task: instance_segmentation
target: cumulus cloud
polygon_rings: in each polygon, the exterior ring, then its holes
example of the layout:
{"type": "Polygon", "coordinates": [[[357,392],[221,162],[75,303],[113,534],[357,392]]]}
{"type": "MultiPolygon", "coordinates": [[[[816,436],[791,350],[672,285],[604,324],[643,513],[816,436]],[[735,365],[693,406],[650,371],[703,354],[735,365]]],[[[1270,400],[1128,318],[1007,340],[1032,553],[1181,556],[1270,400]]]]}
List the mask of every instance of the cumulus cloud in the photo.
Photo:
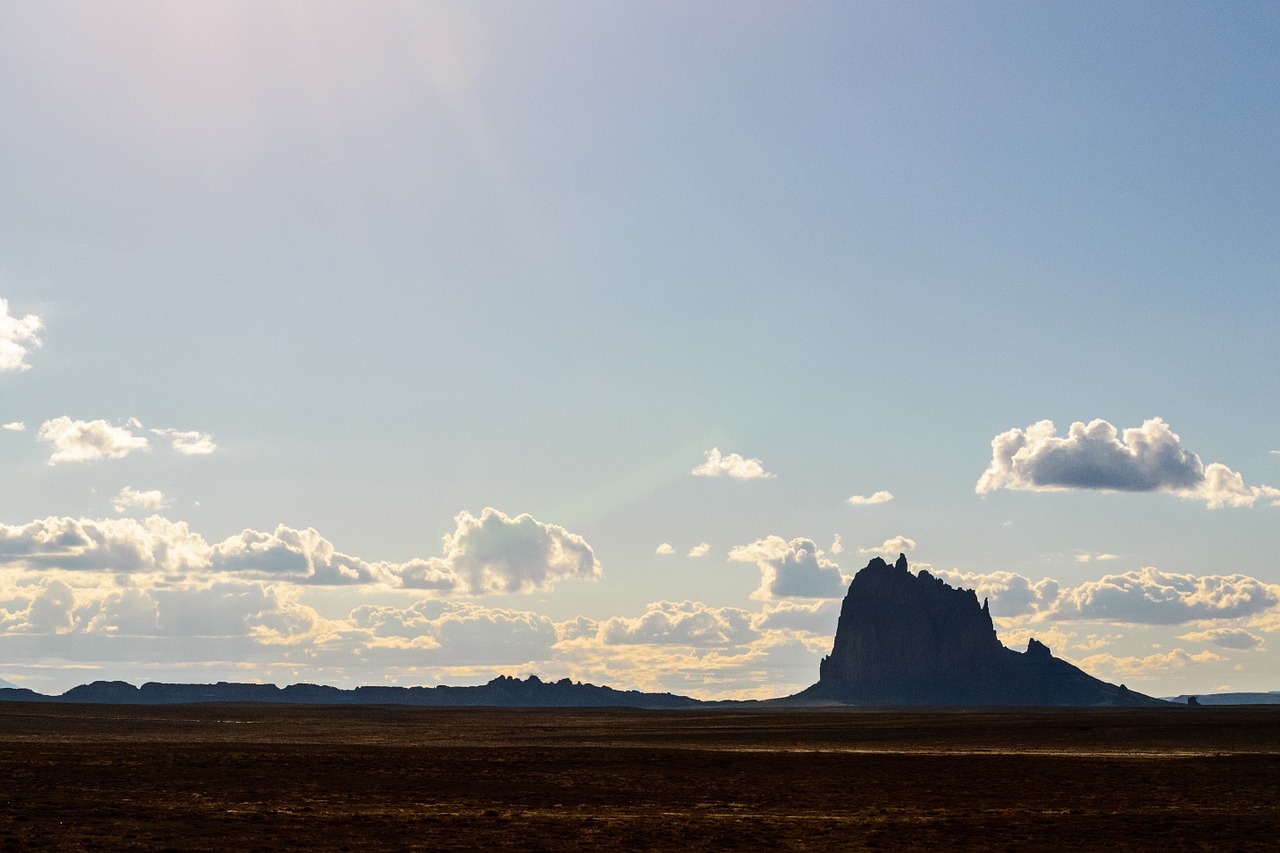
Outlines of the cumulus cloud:
{"type": "Polygon", "coordinates": [[[759,635],[751,625],[751,613],[735,608],[712,608],[700,602],[687,601],[677,602],[661,601],[648,605],[644,614],[636,618],[612,617],[599,626],[599,638],[607,644],[646,644],[708,646],[736,645],[750,642],[759,635]]]}
{"type": "Polygon", "coordinates": [[[1079,553],[1074,558],[1076,562],[1086,563],[1092,561],[1108,561],[1118,559],[1118,555],[1107,553],[1100,553],[1096,554],[1086,553],[1079,553]]]}
{"type": "Polygon", "coordinates": [[[24,422],[18,421],[4,423],[0,428],[1,428],[7,431],[18,432],[22,432],[26,430],[26,426],[24,422]]]}
{"type": "Polygon", "coordinates": [[[834,555],[843,553],[845,550],[842,543],[842,536],[838,533],[834,535],[832,544],[829,549],[829,553],[834,555]]]}
{"type": "Polygon", "coordinates": [[[707,461],[691,470],[692,475],[709,477],[726,476],[738,479],[771,478],[775,475],[765,472],[761,459],[747,459],[736,453],[722,455],[717,448],[713,448],[706,453],[707,461]]]}
{"type": "Polygon", "coordinates": [[[911,552],[916,548],[916,542],[905,536],[899,535],[885,541],[880,545],[867,548],[858,548],[860,554],[875,554],[890,557],[911,552]]]}
{"type": "Polygon", "coordinates": [[[165,496],[160,490],[139,491],[125,485],[113,500],[113,506],[116,512],[123,513],[130,509],[158,510],[165,506],[165,496]]]}
{"type": "Polygon", "coordinates": [[[297,583],[313,583],[326,585],[361,584],[390,579],[378,567],[337,551],[331,543],[312,528],[300,530],[280,525],[271,533],[246,530],[212,547],[209,554],[209,570],[287,580],[297,583]]]}
{"type": "Polygon", "coordinates": [[[980,598],[990,597],[993,616],[1001,619],[1030,617],[1035,620],[1088,621],[1126,624],[1173,625],[1205,620],[1220,620],[1259,616],[1280,607],[1280,585],[1267,583],[1242,574],[1220,575],[1198,575],[1164,572],[1152,566],[1138,570],[1109,575],[1069,588],[1048,577],[1035,582],[1014,572],[968,573],[934,569],[930,572],[954,585],[974,589],[980,598]]]}
{"type": "Polygon", "coordinates": [[[150,429],[152,433],[158,436],[169,438],[173,450],[183,455],[205,455],[213,453],[217,447],[210,434],[197,431],[183,431],[165,428],[167,429],[150,429]]]}
{"type": "Polygon", "coordinates": [[[736,547],[728,554],[731,561],[754,563],[761,569],[761,585],[752,595],[753,599],[764,600],[786,597],[833,598],[843,596],[845,580],[836,564],[825,558],[823,551],[810,539],[798,538],[788,542],[777,536],[770,536],[750,544],[736,547]]]}
{"type": "Polygon", "coordinates": [[[709,552],[711,547],[709,543],[704,542],[697,545],[690,549],[686,556],[693,558],[700,558],[706,556],[709,552]]]}
{"type": "Polygon", "coordinates": [[[894,500],[894,496],[889,491],[878,491],[868,496],[855,495],[848,498],[848,503],[855,506],[875,505],[887,503],[894,500]]]}
{"type": "Polygon", "coordinates": [[[0,525],[0,566],[35,571],[51,569],[127,573],[161,572],[176,575],[226,575],[299,584],[379,584],[465,595],[546,591],[565,578],[597,579],[602,570],[590,546],[580,536],[525,515],[512,518],[487,507],[478,518],[465,511],[456,517],[457,529],[444,537],[444,556],[398,563],[367,561],[341,552],[315,530],[279,526],[272,532],[246,530],[212,546],[182,523],[155,516],[140,520],[126,518],[98,520],[50,517],[23,525],[0,525]]]}
{"type": "Polygon", "coordinates": [[[841,604],[838,599],[825,599],[817,602],[799,602],[788,600],[781,600],[764,608],[762,612],[753,617],[753,625],[757,630],[795,632],[829,640],[835,635],[841,604]]]}
{"type": "Polygon", "coordinates": [[[530,592],[549,589],[560,580],[571,579],[595,580],[602,576],[602,569],[591,548],[583,538],[556,525],[541,522],[526,514],[511,518],[494,508],[485,508],[478,518],[465,511],[455,517],[458,529],[444,537],[444,558],[435,565],[456,575],[458,590],[472,594],[530,592]]]}
{"type": "Polygon", "coordinates": [[[1184,640],[1214,645],[1231,650],[1263,650],[1264,642],[1262,638],[1240,628],[1215,628],[1202,631],[1188,633],[1178,638],[1184,640]]]}
{"type": "Polygon", "coordinates": [[[655,552],[658,555],[673,555],[675,551],[674,547],[669,543],[664,542],[658,546],[655,552]]]}
{"type": "Polygon", "coordinates": [[[1054,619],[1123,622],[1150,624],[1179,624],[1195,620],[1232,618],[1250,616],[1280,604],[1280,585],[1268,584],[1242,574],[1202,576],[1164,572],[1153,567],[1146,567],[1139,570],[1113,575],[1060,591],[1050,613],[1054,619]]]}
{"type": "Polygon", "coordinates": [[[1145,421],[1141,427],[1124,430],[1122,435],[1111,423],[1098,419],[1087,424],[1074,422],[1065,437],[1058,437],[1053,423],[1045,419],[1025,429],[1011,429],[992,440],[992,460],[974,488],[981,495],[999,489],[1042,491],[1074,489],[1139,492],[1165,492],[1205,501],[1209,508],[1251,506],[1260,498],[1280,498],[1280,489],[1264,486],[1247,486],[1240,474],[1219,463],[1203,464],[1198,456],[1182,446],[1180,438],[1159,417],[1145,421]]]}
{"type": "Polygon", "coordinates": [[[43,345],[38,335],[43,326],[41,319],[35,315],[29,314],[22,317],[13,316],[9,312],[9,305],[6,299],[0,298],[0,372],[20,372],[29,369],[30,365],[25,362],[29,351],[43,345]]]}
{"type": "Polygon", "coordinates": [[[126,426],[115,426],[104,420],[82,421],[63,416],[43,422],[37,435],[38,440],[50,443],[54,447],[48,463],[53,464],[75,461],[90,461],[104,458],[119,459],[132,452],[149,448],[146,436],[135,435],[131,430],[139,425],[132,418],[126,426]]]}

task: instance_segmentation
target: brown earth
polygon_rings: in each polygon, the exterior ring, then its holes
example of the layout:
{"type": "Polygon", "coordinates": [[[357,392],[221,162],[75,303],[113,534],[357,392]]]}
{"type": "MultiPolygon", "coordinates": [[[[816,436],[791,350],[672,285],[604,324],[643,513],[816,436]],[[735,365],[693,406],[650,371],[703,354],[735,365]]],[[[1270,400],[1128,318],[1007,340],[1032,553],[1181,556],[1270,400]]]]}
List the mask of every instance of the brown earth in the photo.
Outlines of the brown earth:
{"type": "Polygon", "coordinates": [[[0,849],[342,850],[522,848],[744,849],[807,848],[1157,849],[1274,850],[1280,834],[1280,707],[958,712],[696,710],[679,712],[243,706],[89,706],[0,703],[0,849]]]}

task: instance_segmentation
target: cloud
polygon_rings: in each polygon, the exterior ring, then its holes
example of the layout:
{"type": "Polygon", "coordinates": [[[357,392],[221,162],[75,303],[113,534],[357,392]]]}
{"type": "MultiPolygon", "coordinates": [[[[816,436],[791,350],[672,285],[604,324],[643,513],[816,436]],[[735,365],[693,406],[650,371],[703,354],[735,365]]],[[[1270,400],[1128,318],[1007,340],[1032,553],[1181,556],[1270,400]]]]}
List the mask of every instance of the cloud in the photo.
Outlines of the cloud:
{"type": "Polygon", "coordinates": [[[165,507],[165,496],[160,490],[140,491],[125,485],[113,500],[113,506],[116,512],[122,513],[131,508],[157,510],[165,507]]]}
{"type": "Polygon", "coordinates": [[[773,478],[773,474],[765,472],[760,459],[746,459],[735,453],[724,455],[715,447],[706,453],[707,458],[704,463],[692,469],[691,474],[696,476],[715,477],[722,475],[738,479],[773,478]]]}
{"type": "Polygon", "coordinates": [[[513,518],[487,507],[478,518],[464,511],[456,517],[457,529],[444,537],[444,556],[397,563],[367,561],[341,552],[315,530],[278,526],[270,533],[247,529],[212,546],[182,523],[155,516],[140,520],[127,518],[96,520],[52,517],[22,525],[0,525],[0,567],[37,572],[55,569],[80,572],[161,573],[177,576],[225,576],[318,585],[377,584],[464,595],[547,591],[564,578],[597,579],[602,570],[590,546],[579,536],[526,515],[513,518]]]}
{"type": "Polygon", "coordinates": [[[7,300],[0,298],[0,372],[19,372],[27,370],[30,366],[25,360],[30,350],[40,347],[42,343],[38,335],[44,324],[38,316],[29,314],[19,318],[10,314],[7,300]]]}
{"type": "Polygon", "coordinates": [[[899,535],[884,541],[881,545],[868,548],[858,548],[860,554],[876,554],[888,557],[892,557],[913,551],[916,547],[916,542],[905,536],[899,535]]]}
{"type": "Polygon", "coordinates": [[[1242,574],[1202,576],[1164,572],[1151,566],[1140,570],[1111,575],[1070,588],[1061,590],[1049,614],[1055,619],[1124,622],[1148,624],[1179,624],[1196,620],[1234,618],[1254,615],[1280,604],[1280,585],[1267,584],[1242,574]]]}
{"type": "Polygon", "coordinates": [[[1224,648],[1234,650],[1263,650],[1264,642],[1262,638],[1240,628],[1215,628],[1181,635],[1179,639],[1195,642],[1211,644],[1224,648]]]}
{"type": "Polygon", "coordinates": [[[673,555],[675,551],[674,547],[670,544],[664,542],[658,546],[655,552],[658,555],[673,555]]]}
{"type": "Polygon", "coordinates": [[[1088,553],[1079,553],[1074,558],[1075,562],[1086,563],[1092,561],[1108,561],[1118,559],[1118,555],[1107,553],[1092,554],[1088,553]]]}
{"type": "Polygon", "coordinates": [[[1162,672],[1181,669],[1200,664],[1222,661],[1222,657],[1210,651],[1204,651],[1197,654],[1192,654],[1180,648],[1164,653],[1159,653],[1143,657],[1124,657],[1105,653],[1089,656],[1078,662],[1080,667],[1088,671],[1109,670],[1121,676],[1143,677],[1162,672]]]}
{"type": "Polygon", "coordinates": [[[437,564],[457,576],[458,589],[470,594],[546,591],[563,579],[597,580],[603,573],[591,547],[583,538],[556,525],[543,523],[526,514],[511,518],[493,508],[485,508],[478,518],[465,511],[455,517],[458,529],[444,537],[444,558],[437,564]]]}
{"type": "Polygon", "coordinates": [[[834,536],[832,544],[829,549],[829,553],[834,554],[839,554],[844,552],[845,550],[842,543],[841,535],[837,533],[834,536]]]}
{"type": "Polygon", "coordinates": [[[157,515],[141,521],[129,518],[96,520],[51,517],[21,525],[0,525],[0,567],[40,572],[52,569],[126,573],[160,572],[175,575],[207,567],[209,550],[205,541],[182,522],[172,522],[157,515]]]}
{"type": "Polygon", "coordinates": [[[736,547],[729,554],[730,561],[753,562],[762,570],[761,586],[750,596],[759,601],[785,597],[836,598],[844,595],[845,580],[836,564],[828,560],[811,539],[798,538],[788,542],[777,536],[770,536],[750,544],[736,547]]]}
{"type": "Polygon", "coordinates": [[[706,556],[709,552],[711,547],[709,543],[704,543],[695,546],[688,551],[687,556],[691,558],[700,558],[706,556]]]}
{"type": "Polygon", "coordinates": [[[295,583],[312,583],[325,585],[362,584],[390,580],[381,567],[336,551],[333,545],[312,528],[300,530],[280,525],[270,534],[247,529],[212,547],[209,557],[209,569],[214,572],[288,580],[295,583]]]}
{"type": "Polygon", "coordinates": [[[753,626],[762,631],[781,631],[796,632],[830,640],[835,634],[841,606],[839,599],[825,599],[820,601],[805,603],[788,600],[782,600],[765,607],[762,612],[753,617],[753,626]]]}
{"type": "Polygon", "coordinates": [[[990,598],[993,616],[1002,619],[1029,617],[1036,621],[1088,621],[1126,624],[1173,625],[1205,620],[1217,620],[1259,616],[1280,607],[1280,585],[1270,584],[1245,575],[1196,575],[1165,572],[1153,567],[1146,567],[1139,570],[1110,575],[1072,587],[1061,587],[1058,581],[1048,578],[1035,581],[1015,573],[999,572],[984,574],[931,569],[931,573],[954,585],[975,589],[980,598],[990,598]]]}
{"type": "Polygon", "coordinates": [[[105,458],[118,459],[138,450],[147,450],[149,441],[143,436],[135,435],[130,429],[138,423],[132,418],[127,426],[115,426],[103,420],[86,421],[76,420],[63,416],[43,422],[37,436],[38,440],[50,443],[54,447],[48,463],[53,464],[71,461],[89,461],[105,458]]]}
{"type": "Polygon", "coordinates": [[[1035,491],[1053,491],[1071,489],[1140,492],[1167,492],[1186,498],[1204,500],[1209,508],[1251,506],[1260,498],[1280,498],[1280,488],[1245,485],[1241,475],[1219,463],[1203,464],[1198,456],[1182,447],[1180,438],[1159,418],[1152,418],[1138,428],[1125,429],[1121,436],[1115,427],[1103,420],[1072,424],[1066,437],[1058,437],[1053,423],[1045,419],[1025,429],[1012,429],[992,439],[992,460],[974,488],[980,495],[999,489],[1035,491]]]}
{"type": "Polygon", "coordinates": [[[599,639],[608,644],[644,644],[710,646],[737,645],[752,642],[759,634],[751,625],[751,613],[733,607],[713,608],[699,602],[687,601],[677,602],[661,601],[648,605],[644,614],[636,618],[613,617],[600,624],[599,639]]]}
{"type": "Polygon", "coordinates": [[[894,500],[894,496],[889,491],[878,491],[869,496],[854,495],[847,499],[849,504],[856,506],[874,505],[887,503],[894,500]]]}
{"type": "Polygon", "coordinates": [[[482,607],[468,602],[419,601],[406,608],[364,605],[352,611],[348,620],[364,647],[409,651],[416,658],[458,665],[518,663],[548,660],[559,637],[556,626],[548,617],[534,612],[482,607]]]}
{"type": "Polygon", "coordinates": [[[205,455],[213,453],[218,446],[213,442],[211,434],[197,431],[183,431],[167,429],[150,429],[153,434],[171,439],[171,446],[173,450],[183,455],[205,455]]]}
{"type": "Polygon", "coordinates": [[[15,422],[10,422],[0,425],[1,428],[7,431],[18,432],[23,432],[27,429],[25,423],[20,421],[13,421],[15,422]]]}

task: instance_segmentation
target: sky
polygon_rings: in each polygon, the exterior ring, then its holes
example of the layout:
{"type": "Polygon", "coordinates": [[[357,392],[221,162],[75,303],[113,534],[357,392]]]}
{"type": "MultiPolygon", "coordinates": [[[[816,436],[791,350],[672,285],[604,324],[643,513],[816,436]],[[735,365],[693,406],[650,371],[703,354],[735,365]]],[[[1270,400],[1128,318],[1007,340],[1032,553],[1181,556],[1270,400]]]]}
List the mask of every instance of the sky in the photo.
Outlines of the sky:
{"type": "Polygon", "coordinates": [[[988,599],[1001,640],[1020,651],[1033,636],[1090,673],[1152,695],[1280,688],[1280,385],[1275,346],[1280,300],[1280,11],[1273,3],[591,3],[13,2],[0,5],[0,679],[47,693],[92,680],[460,685],[529,674],[716,699],[785,696],[816,681],[849,577],[876,555],[897,556],[988,599]]]}

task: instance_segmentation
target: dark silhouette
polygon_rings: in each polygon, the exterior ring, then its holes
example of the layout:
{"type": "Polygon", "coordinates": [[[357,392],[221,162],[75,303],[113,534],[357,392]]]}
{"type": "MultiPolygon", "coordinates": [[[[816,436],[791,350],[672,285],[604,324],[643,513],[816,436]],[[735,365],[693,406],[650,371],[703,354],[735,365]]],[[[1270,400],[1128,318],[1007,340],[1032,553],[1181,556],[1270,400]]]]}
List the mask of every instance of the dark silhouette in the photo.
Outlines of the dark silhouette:
{"type": "Polygon", "coordinates": [[[986,600],[980,606],[974,591],[954,588],[924,570],[913,575],[903,554],[893,566],[876,557],[853,578],[843,603],[832,653],[821,662],[818,682],[792,699],[860,705],[943,706],[1153,706],[1167,703],[1100,680],[1052,655],[1048,647],[1032,638],[1024,654],[1006,648],[998,640],[986,600]]]}

